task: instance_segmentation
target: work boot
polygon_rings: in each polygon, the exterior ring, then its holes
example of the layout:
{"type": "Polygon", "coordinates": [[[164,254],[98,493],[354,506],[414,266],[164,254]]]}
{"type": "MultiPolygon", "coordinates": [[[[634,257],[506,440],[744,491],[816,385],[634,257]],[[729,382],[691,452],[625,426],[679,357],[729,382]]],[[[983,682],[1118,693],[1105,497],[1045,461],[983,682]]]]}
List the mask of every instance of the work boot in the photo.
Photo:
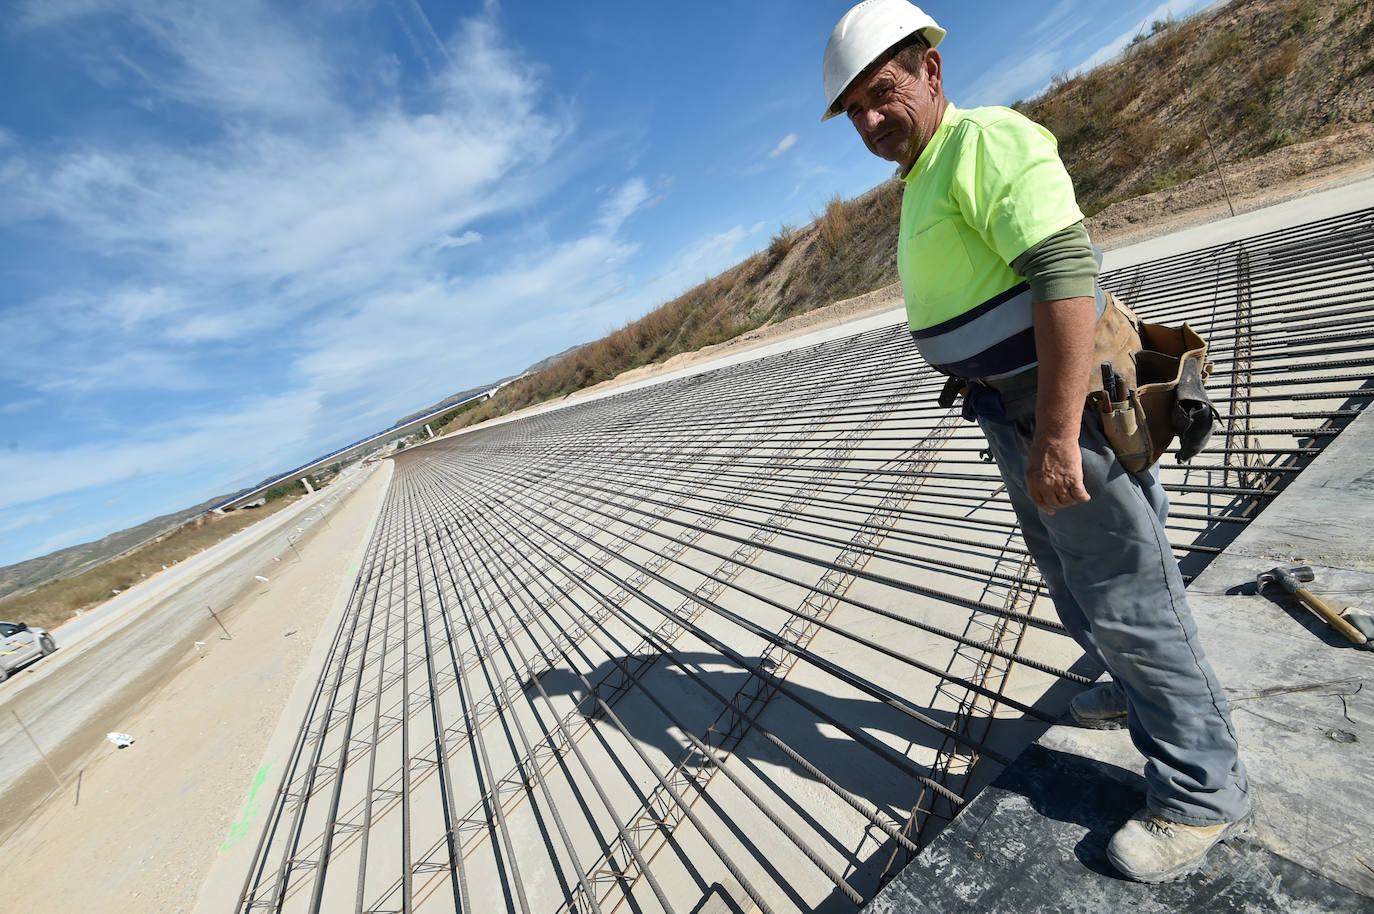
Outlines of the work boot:
{"type": "Polygon", "coordinates": [[[1097,684],[1078,694],[1071,701],[1069,707],[1070,716],[1079,727],[1106,730],[1120,729],[1127,727],[1127,706],[1124,693],[1113,680],[1097,684]]]}
{"type": "Polygon", "coordinates": [[[1192,826],[1169,821],[1144,808],[1138,812],[1115,833],[1108,846],[1108,857],[1119,872],[1131,880],[1147,883],[1175,881],[1184,877],[1200,867],[1206,854],[1215,844],[1245,832],[1254,817],[1249,813],[1239,821],[1206,826],[1192,826]]]}

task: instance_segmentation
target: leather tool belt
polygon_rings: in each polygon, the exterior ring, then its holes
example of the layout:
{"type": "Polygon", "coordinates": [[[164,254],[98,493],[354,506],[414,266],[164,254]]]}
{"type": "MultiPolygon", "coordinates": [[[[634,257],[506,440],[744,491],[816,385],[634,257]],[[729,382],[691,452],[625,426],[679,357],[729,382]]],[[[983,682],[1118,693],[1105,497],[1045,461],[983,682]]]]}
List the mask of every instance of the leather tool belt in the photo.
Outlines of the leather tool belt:
{"type": "Polygon", "coordinates": [[[1206,360],[1207,344],[1187,322],[1177,328],[1140,321],[1129,308],[1108,293],[1108,308],[1099,322],[1095,350],[1098,365],[1110,361],[1113,371],[1121,376],[1114,391],[1105,390],[1100,371],[1095,370],[1087,405],[1101,417],[1103,432],[1125,469],[1139,473],[1157,464],[1177,436],[1179,443],[1175,458],[1179,464],[1190,460],[1203,449],[1220,417],[1203,388],[1212,365],[1206,360]]]}
{"type": "MultiPolygon", "coordinates": [[[[1099,416],[1104,434],[1123,466],[1130,472],[1141,472],[1155,465],[1177,437],[1180,442],[1175,456],[1179,464],[1193,459],[1205,445],[1220,417],[1203,388],[1212,366],[1206,361],[1207,343],[1185,322],[1180,328],[1143,322],[1123,303],[1107,292],[1107,307],[1096,325],[1094,355],[1086,407],[1099,416]],[[1109,362],[1118,378],[1113,392],[1105,390],[1100,365],[1109,362]]],[[[956,377],[948,378],[937,402],[948,409],[976,383],[1006,397],[1033,390],[1039,383],[1034,367],[1005,378],[968,380],[956,377]]]]}

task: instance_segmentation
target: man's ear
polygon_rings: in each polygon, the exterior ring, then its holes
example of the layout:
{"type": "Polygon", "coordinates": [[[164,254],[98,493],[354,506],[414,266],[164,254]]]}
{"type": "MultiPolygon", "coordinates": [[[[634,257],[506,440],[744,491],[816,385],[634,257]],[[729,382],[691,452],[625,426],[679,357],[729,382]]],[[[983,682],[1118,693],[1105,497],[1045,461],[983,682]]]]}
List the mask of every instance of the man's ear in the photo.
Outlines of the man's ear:
{"type": "Polygon", "coordinates": [[[933,89],[938,93],[942,91],[942,61],[938,51],[930,48],[925,54],[922,63],[929,81],[933,89]]]}

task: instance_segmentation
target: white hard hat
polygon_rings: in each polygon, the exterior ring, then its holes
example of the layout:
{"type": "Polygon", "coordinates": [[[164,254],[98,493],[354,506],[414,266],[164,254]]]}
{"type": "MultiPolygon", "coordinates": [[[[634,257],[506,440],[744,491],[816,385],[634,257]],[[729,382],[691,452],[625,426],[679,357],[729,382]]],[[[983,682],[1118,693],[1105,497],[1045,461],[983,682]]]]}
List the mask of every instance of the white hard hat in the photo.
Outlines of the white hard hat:
{"type": "Polygon", "coordinates": [[[824,84],[827,106],[822,121],[839,114],[838,103],[847,88],[864,70],[913,33],[920,32],[931,47],[936,47],[947,33],[929,15],[906,0],[863,0],[847,12],[834,29],[826,46],[823,65],[824,84]]]}

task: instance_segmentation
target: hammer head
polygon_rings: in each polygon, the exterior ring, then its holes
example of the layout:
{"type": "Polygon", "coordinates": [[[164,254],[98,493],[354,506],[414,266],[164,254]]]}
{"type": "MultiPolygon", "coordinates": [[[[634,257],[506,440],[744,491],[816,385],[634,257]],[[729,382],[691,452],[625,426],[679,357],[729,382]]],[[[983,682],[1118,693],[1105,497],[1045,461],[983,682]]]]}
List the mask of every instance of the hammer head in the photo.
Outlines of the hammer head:
{"type": "Polygon", "coordinates": [[[1278,566],[1268,571],[1260,573],[1256,579],[1257,589],[1262,590],[1265,585],[1271,583],[1278,583],[1291,593],[1295,592],[1301,584],[1315,580],[1315,573],[1310,565],[1288,565],[1278,566]]]}

